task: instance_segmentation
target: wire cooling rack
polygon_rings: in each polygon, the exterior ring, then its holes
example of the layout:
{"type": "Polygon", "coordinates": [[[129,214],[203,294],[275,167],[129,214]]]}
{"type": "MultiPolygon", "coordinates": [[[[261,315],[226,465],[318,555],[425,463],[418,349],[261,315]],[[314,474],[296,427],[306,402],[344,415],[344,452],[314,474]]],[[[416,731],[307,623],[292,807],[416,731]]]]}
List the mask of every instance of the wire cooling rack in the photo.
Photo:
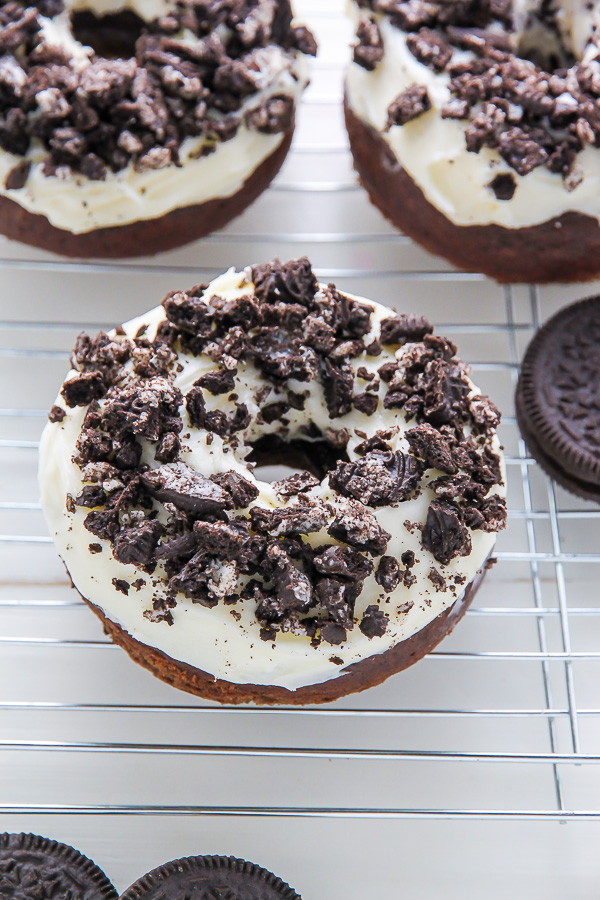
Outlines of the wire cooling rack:
{"type": "Polygon", "coordinates": [[[149,261],[120,263],[66,262],[5,241],[0,252],[0,827],[45,832],[93,852],[121,888],[152,865],[185,853],[212,852],[251,856],[289,879],[308,898],[394,897],[402,884],[410,896],[503,897],[517,875],[525,897],[576,897],[597,897],[593,821],[600,819],[600,705],[598,679],[600,672],[600,509],[566,494],[547,480],[527,453],[516,426],[512,399],[522,351],[543,319],[580,293],[580,288],[501,287],[477,275],[457,273],[398,234],[374,211],[353,177],[341,116],[342,69],[351,35],[339,2],[299,4],[322,41],[290,159],[273,187],[239,221],[200,243],[149,261]],[[323,708],[286,709],[226,708],[186,696],[153,679],[110,642],[70,587],[52,547],[39,507],[36,477],[38,440],[78,331],[112,326],[156,304],[170,288],[190,286],[228,266],[308,253],[321,279],[403,310],[424,313],[457,342],[480,384],[505,412],[502,430],[508,465],[509,523],[497,546],[497,561],[458,630],[424,661],[375,689],[323,708]]]}

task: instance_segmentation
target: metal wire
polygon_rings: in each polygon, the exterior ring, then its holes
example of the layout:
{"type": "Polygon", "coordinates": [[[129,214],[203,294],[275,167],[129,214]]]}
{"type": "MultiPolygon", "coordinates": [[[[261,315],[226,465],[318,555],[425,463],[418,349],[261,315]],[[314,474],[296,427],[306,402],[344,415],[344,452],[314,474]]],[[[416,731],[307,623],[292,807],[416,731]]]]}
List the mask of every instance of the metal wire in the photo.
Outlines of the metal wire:
{"type": "MultiPolygon", "coordinates": [[[[432,808],[427,799],[400,808],[393,798],[379,805],[318,803],[309,791],[304,805],[271,802],[228,804],[130,802],[129,798],[79,803],[11,801],[0,798],[0,813],[87,816],[212,816],[377,819],[598,820],[600,810],[571,806],[563,772],[576,769],[582,782],[600,760],[595,747],[585,746],[581,723],[600,723],[600,707],[578,704],[581,665],[598,666],[600,649],[591,639],[582,646],[572,636],[599,621],[600,609],[579,597],[577,577],[596,582],[600,555],[584,537],[600,518],[599,508],[564,498],[542,474],[518,435],[514,415],[503,419],[508,438],[509,524],[521,529],[500,539],[496,565],[487,583],[505,588],[503,600],[490,601],[482,588],[481,605],[470,609],[457,639],[472,626],[474,637],[438,648],[419,667],[434,670],[439,681],[450,680],[458,668],[474,682],[491,668],[501,681],[519,674],[523,684],[524,705],[502,691],[477,703],[409,703],[405,696],[364,694],[360,706],[251,708],[192,703],[183,695],[170,695],[170,702],[122,702],[109,695],[49,700],[21,692],[17,682],[5,682],[0,698],[0,760],[33,757],[37,771],[51,765],[49,757],[99,756],[109,768],[112,758],[194,759],[198,766],[211,759],[246,759],[249,766],[289,759],[312,765],[328,760],[332,783],[346,786],[344,763],[353,763],[356,783],[369,763],[385,763],[388,773],[400,774],[404,767],[426,762],[429,773],[451,764],[478,775],[483,766],[491,784],[507,764],[512,771],[524,766],[548,773],[548,793],[538,807],[473,803],[470,808],[452,804],[432,808]],[[444,722],[516,723],[525,728],[540,725],[535,748],[521,746],[513,736],[494,746],[468,747],[442,730],[444,722]],[[87,722],[99,727],[112,716],[134,726],[151,716],[161,740],[88,739],[87,722]],[[201,743],[191,738],[201,717],[238,724],[233,740],[201,743]],[[189,725],[188,739],[168,738],[163,716],[189,725]],[[246,727],[257,719],[266,730],[264,742],[243,742],[246,727]],[[486,623],[501,631],[498,647],[477,643],[486,623]],[[284,730],[305,721],[307,746],[284,730]],[[521,642],[522,629],[530,625],[535,637],[530,647],[521,642]],[[381,728],[371,742],[365,725],[381,728]],[[519,601],[512,606],[511,593],[519,587],[519,601]],[[69,731],[57,739],[58,721],[69,731]],[[342,725],[350,729],[333,738],[342,725]],[[522,597],[530,589],[530,606],[522,597]]],[[[108,639],[87,637],[78,624],[85,608],[53,565],[52,541],[43,528],[34,480],[39,436],[46,414],[37,391],[38,382],[54,382],[77,331],[112,327],[116,323],[95,309],[90,319],[77,307],[29,315],[17,306],[0,320],[0,362],[23,387],[18,404],[5,392],[0,409],[0,552],[9,564],[13,554],[25,553],[30,572],[15,571],[13,580],[0,582],[0,655],[25,665],[42,653],[49,671],[64,679],[72,673],[74,655],[88,666],[86,689],[120,652],[108,639]],[[23,495],[15,496],[13,484],[22,485],[23,495]],[[34,369],[37,376],[30,385],[26,376],[34,369]]],[[[390,296],[411,284],[417,293],[439,287],[456,296],[470,285],[487,288],[483,275],[450,271],[439,261],[421,270],[406,237],[382,226],[340,229],[341,215],[313,232],[300,219],[297,230],[261,221],[260,229],[235,223],[229,231],[211,236],[202,244],[213,250],[247,247],[246,257],[260,259],[271,245],[282,245],[281,255],[314,246],[325,265],[315,266],[320,279],[383,286],[390,296]]],[[[471,362],[478,379],[507,378],[514,390],[524,341],[541,324],[540,292],[506,287],[494,321],[452,319],[450,303],[440,305],[437,330],[482,342],[471,362]],[[486,359],[489,345],[499,352],[486,359]]],[[[214,275],[223,269],[205,252],[199,265],[179,261],[113,262],[48,259],[6,244],[0,246],[0,271],[4,279],[33,278],[41,288],[46,280],[82,276],[95,282],[109,276],[172,279],[172,286],[214,275]]],[[[325,142],[308,135],[293,149],[291,171],[309,171],[308,179],[286,174],[269,190],[271,198],[283,207],[306,199],[336,204],[367,202],[355,180],[332,174],[331,162],[349,170],[346,142],[341,129],[325,142]],[[312,155],[330,164],[321,180],[315,180],[316,164],[310,172],[305,161],[312,155]]],[[[310,113],[329,117],[340,96],[314,92],[306,98],[310,113]]],[[[339,72],[339,64],[323,60],[318,71],[339,72]]],[[[328,13],[315,4],[314,18],[326,20],[328,13]]]]}

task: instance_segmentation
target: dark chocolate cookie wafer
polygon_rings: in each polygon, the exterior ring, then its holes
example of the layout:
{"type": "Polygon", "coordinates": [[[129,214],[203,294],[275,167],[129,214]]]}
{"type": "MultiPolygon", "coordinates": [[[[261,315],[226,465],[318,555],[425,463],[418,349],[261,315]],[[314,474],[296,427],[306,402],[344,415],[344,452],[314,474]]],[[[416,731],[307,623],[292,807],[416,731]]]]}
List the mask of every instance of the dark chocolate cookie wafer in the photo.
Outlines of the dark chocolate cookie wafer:
{"type": "Polygon", "coordinates": [[[234,857],[212,856],[195,856],[169,862],[153,870],[138,880],[122,895],[121,900],[301,900],[298,894],[288,885],[275,875],[257,865],[234,857]]]}
{"type": "Polygon", "coordinates": [[[564,488],[579,496],[600,502],[600,295],[580,301],[560,311],[539,330],[526,351],[516,394],[517,421],[530,452],[545,471],[564,488]]]}
{"type": "Polygon", "coordinates": [[[0,899],[5,900],[117,900],[118,893],[101,869],[90,860],[70,846],[33,834],[5,834],[0,834],[0,899]]]}

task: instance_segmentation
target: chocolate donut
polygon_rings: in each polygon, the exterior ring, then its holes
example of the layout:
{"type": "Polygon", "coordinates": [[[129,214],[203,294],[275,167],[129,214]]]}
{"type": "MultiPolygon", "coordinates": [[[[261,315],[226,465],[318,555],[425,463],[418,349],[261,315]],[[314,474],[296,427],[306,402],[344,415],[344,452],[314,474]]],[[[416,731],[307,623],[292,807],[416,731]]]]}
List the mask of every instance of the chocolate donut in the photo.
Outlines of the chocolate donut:
{"type": "Polygon", "coordinates": [[[317,52],[313,36],[304,26],[294,23],[289,0],[205,0],[107,0],[89,5],[80,0],[45,0],[29,7],[12,2],[0,3],[0,233],[26,243],[70,256],[117,257],[146,255],[173,248],[220,228],[241,212],[264,190],[282,165],[292,140],[297,105],[308,80],[307,56],[317,52]]]}
{"type": "Polygon", "coordinates": [[[425,317],[402,314],[318,283],[306,258],[229,271],[209,284],[169,294],[161,306],[109,334],[80,335],[72,357],[73,368],[62,387],[41,440],[40,466],[42,503],[53,539],[77,589],[103,622],[108,633],[137,661],[174,686],[222,702],[295,703],[324,702],[376,684],[424,656],[453,628],[473,597],[506,517],[503,463],[496,430],[500,414],[473,384],[451,341],[436,335],[425,317]],[[261,468],[283,460],[296,471],[272,483],[260,478],[261,468]]]}
{"type": "Polygon", "coordinates": [[[350,5],[357,23],[357,42],[346,79],[346,121],[356,168],[374,204],[397,226],[432,251],[463,268],[484,273],[504,282],[585,281],[600,274],[600,14],[598,4],[573,4],[564,0],[506,0],[463,0],[447,4],[421,0],[357,0],[350,5]]]}

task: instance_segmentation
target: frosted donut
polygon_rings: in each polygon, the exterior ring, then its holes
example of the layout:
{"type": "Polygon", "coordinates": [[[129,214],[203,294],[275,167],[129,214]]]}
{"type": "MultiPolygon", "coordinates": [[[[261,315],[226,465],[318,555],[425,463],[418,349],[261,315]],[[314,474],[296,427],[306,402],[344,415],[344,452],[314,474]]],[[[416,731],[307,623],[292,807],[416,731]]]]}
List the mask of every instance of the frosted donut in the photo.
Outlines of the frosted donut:
{"type": "Polygon", "coordinates": [[[108,335],[80,336],[72,358],[73,366],[52,410],[41,442],[40,479],[43,507],[52,537],[77,589],[102,620],[110,636],[138,662],[178,688],[224,702],[294,703],[324,702],[376,684],[421,658],[450,631],[471,602],[506,517],[503,463],[497,435],[498,411],[474,386],[451,341],[438,336],[423,316],[399,315],[382,306],[318,284],[307,259],[228,271],[208,285],[168,295],[162,305],[108,335]],[[301,469],[270,484],[255,467],[283,459],[301,469]]]}
{"type": "Polygon", "coordinates": [[[289,0],[201,0],[105,0],[94,4],[73,0],[48,0],[25,8],[13,2],[0,4],[0,232],[12,238],[66,255],[116,257],[149,254],[175,247],[221,227],[257,198],[279,170],[291,143],[297,106],[308,79],[307,57],[317,51],[311,32],[293,21],[289,0]]]}
{"type": "Polygon", "coordinates": [[[357,42],[346,79],[346,121],[357,171],[372,200],[396,226],[425,246],[463,268],[483,272],[501,281],[577,281],[597,277],[600,272],[600,5],[582,0],[466,0],[449,4],[421,0],[359,0],[349,6],[357,25],[357,42]]]}

